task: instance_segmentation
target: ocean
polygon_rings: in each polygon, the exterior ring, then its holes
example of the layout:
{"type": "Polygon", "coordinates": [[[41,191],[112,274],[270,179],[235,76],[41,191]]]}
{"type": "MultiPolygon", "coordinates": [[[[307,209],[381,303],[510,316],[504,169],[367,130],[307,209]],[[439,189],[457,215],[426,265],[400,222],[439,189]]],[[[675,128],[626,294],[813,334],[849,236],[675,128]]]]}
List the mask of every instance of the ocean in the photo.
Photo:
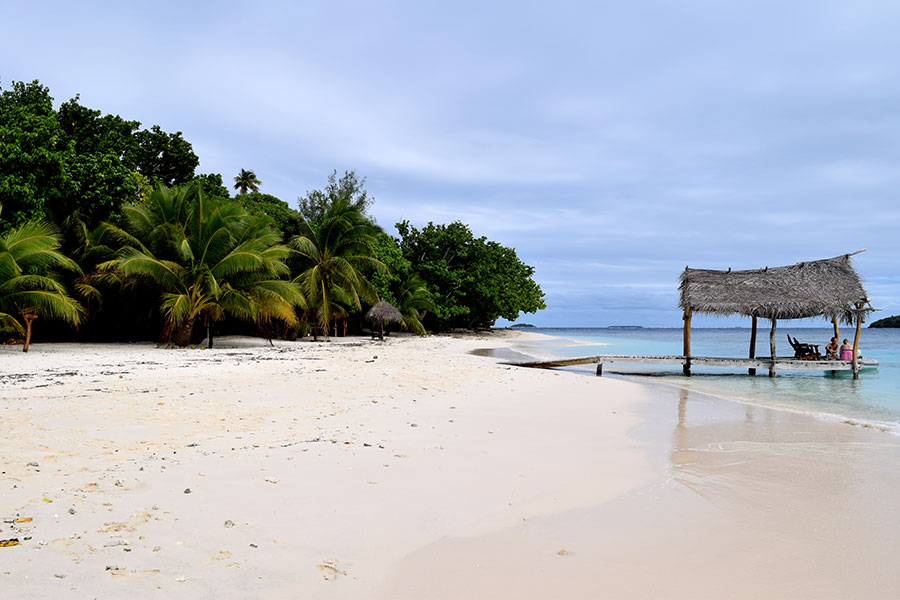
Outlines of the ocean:
{"type": "MultiPolygon", "coordinates": [[[[861,371],[859,379],[854,381],[850,372],[838,372],[837,376],[821,371],[780,371],[775,379],[769,377],[766,369],[759,369],[756,376],[748,376],[746,369],[727,369],[693,366],[691,377],[683,377],[680,366],[611,364],[604,367],[604,376],[610,375],[666,383],[751,404],[812,414],[825,418],[879,428],[900,436],[900,329],[862,329],[860,349],[862,357],[878,359],[879,369],[861,371]]],[[[513,350],[541,358],[591,356],[601,354],[654,355],[680,355],[682,351],[682,328],[664,328],[611,329],[603,328],[527,328],[528,331],[555,337],[544,342],[517,342],[513,350]]],[[[696,356],[748,357],[750,328],[692,328],[692,354],[696,356]]],[[[786,333],[802,342],[819,344],[821,352],[834,332],[830,326],[813,328],[778,328],[776,332],[776,351],[778,356],[793,356],[786,337],[786,333]]],[[[768,327],[760,326],[757,337],[757,356],[769,356],[768,327]]],[[[856,329],[845,327],[841,328],[840,337],[852,339],[856,329]]],[[[571,368],[593,374],[594,366],[571,368]]]]}

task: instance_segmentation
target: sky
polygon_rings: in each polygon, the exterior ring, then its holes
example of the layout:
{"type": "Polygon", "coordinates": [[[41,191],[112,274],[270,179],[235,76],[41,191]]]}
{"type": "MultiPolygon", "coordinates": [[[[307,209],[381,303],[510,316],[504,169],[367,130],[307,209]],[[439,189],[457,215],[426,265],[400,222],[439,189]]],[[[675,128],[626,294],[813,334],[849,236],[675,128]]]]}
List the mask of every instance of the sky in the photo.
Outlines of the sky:
{"type": "MultiPolygon", "coordinates": [[[[892,0],[746,1],[742,0],[491,2],[382,1],[278,2],[16,2],[0,0],[0,86],[39,79],[59,103],[79,94],[83,105],[185,135],[202,161],[197,173],[220,173],[229,183],[241,168],[255,171],[265,191],[293,205],[309,190],[323,188],[331,171],[355,170],[375,200],[371,213],[390,234],[404,218],[416,226],[460,220],[482,235],[515,249],[545,293],[547,309],[517,320],[541,326],[682,326],[676,285],[683,267],[748,269],[784,265],[868,249],[853,259],[880,317],[900,313],[900,60],[900,4],[892,0]]],[[[694,326],[744,326],[750,321],[697,316],[694,326]]]]}

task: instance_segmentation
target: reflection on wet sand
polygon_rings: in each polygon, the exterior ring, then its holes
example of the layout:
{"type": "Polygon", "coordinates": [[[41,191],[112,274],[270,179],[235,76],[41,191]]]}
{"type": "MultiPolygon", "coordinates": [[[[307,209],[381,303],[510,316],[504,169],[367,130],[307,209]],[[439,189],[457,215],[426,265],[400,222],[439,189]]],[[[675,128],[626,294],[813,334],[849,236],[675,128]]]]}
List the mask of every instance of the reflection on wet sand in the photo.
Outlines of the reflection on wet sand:
{"type": "Polygon", "coordinates": [[[477,356],[481,356],[497,358],[507,361],[514,362],[524,362],[530,360],[534,360],[534,357],[524,353],[513,350],[509,348],[482,348],[472,350],[470,353],[477,356]]]}
{"type": "Polygon", "coordinates": [[[463,560],[477,565],[455,581],[436,581],[434,598],[487,597],[546,598],[550,597],[625,598],[896,598],[900,593],[900,575],[895,558],[900,552],[900,522],[894,510],[900,487],[900,449],[897,438],[883,433],[820,420],[809,416],[749,406],[666,385],[658,385],[645,406],[645,422],[634,431],[662,475],[655,484],[603,505],[526,520],[521,526],[480,537],[443,540],[408,558],[407,569],[422,569],[441,561],[463,560]],[[557,553],[561,547],[567,551],[564,560],[557,553]]]}

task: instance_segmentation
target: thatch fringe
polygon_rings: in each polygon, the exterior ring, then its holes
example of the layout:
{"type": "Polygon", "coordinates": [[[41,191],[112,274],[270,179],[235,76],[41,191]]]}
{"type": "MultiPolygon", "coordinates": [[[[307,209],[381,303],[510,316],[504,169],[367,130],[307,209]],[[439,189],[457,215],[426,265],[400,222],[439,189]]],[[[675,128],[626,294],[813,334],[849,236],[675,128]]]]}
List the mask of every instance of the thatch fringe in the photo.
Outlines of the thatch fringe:
{"type": "Polygon", "coordinates": [[[403,316],[399,310],[384,300],[380,301],[366,313],[366,319],[373,323],[382,325],[393,322],[402,322],[403,316]]]}
{"type": "Polygon", "coordinates": [[[836,318],[848,324],[854,323],[857,314],[864,320],[872,309],[859,276],[851,264],[850,253],[832,258],[798,263],[790,266],[739,271],[724,271],[686,268],[680,277],[680,307],[695,312],[725,316],[737,314],[770,319],[792,319],[813,317],[836,318]]]}

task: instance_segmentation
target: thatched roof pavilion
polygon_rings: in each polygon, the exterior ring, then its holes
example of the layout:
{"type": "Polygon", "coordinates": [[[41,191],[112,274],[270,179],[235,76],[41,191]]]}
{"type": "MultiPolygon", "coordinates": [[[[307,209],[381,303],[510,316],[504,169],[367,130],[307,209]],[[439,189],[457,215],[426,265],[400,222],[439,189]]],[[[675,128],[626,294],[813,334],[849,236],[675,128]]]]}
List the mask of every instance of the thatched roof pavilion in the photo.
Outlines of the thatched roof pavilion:
{"type": "MultiPolygon", "coordinates": [[[[728,271],[685,268],[680,277],[680,305],[684,311],[685,331],[684,355],[690,357],[690,322],[693,312],[726,316],[735,314],[753,317],[750,357],[754,356],[757,321],[758,317],[771,319],[770,348],[775,357],[774,334],[777,319],[821,317],[831,320],[838,337],[838,321],[857,326],[854,348],[854,358],[857,353],[860,325],[872,308],[859,276],[853,267],[850,257],[861,251],[826,259],[798,263],[790,266],[738,271],[728,271]]],[[[689,374],[689,365],[684,371],[689,374]]]]}
{"type": "Polygon", "coordinates": [[[403,316],[399,310],[386,301],[381,300],[366,313],[366,319],[375,325],[379,326],[381,334],[381,339],[383,339],[384,326],[389,323],[398,322],[403,322],[403,316]]]}
{"type": "Polygon", "coordinates": [[[851,264],[850,254],[832,258],[798,263],[790,266],[738,271],[728,271],[685,268],[680,277],[680,307],[694,312],[726,316],[737,314],[751,317],[755,316],[770,319],[795,319],[821,316],[829,320],[838,319],[848,324],[853,324],[857,315],[870,312],[872,308],[856,308],[869,304],[868,298],[859,276],[851,264]]]}

